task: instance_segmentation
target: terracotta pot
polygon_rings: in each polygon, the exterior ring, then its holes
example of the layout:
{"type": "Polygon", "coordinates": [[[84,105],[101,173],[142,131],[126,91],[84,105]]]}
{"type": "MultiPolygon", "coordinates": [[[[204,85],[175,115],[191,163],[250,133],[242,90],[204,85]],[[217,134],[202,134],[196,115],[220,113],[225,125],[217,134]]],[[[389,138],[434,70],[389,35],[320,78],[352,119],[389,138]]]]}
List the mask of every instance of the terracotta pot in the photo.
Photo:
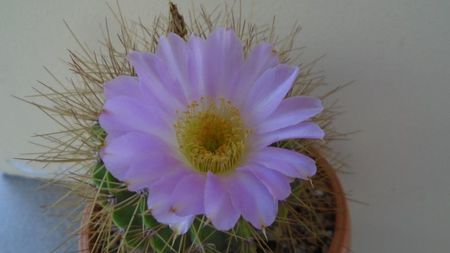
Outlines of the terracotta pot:
{"type": "Polygon", "coordinates": [[[334,237],[332,239],[328,253],[346,253],[350,252],[351,240],[351,230],[350,215],[345,194],[341,185],[340,181],[337,176],[336,172],[331,166],[326,159],[322,157],[319,153],[315,152],[314,157],[319,165],[324,171],[329,180],[332,190],[335,194],[336,208],[334,237]]]}
{"type": "MultiPolygon", "coordinates": [[[[329,179],[332,190],[335,194],[336,206],[336,215],[334,236],[331,242],[328,253],[346,253],[350,252],[351,238],[351,230],[350,217],[346,199],[342,187],[334,169],[330,165],[327,160],[317,153],[315,153],[314,157],[319,165],[324,171],[329,179]]],[[[82,225],[82,229],[80,232],[79,248],[81,253],[90,253],[90,246],[89,239],[90,233],[89,226],[85,225],[89,222],[89,217],[90,207],[86,207],[83,212],[82,225]]]]}
{"type": "Polygon", "coordinates": [[[90,235],[90,229],[88,225],[86,224],[89,224],[90,212],[90,206],[87,206],[83,211],[82,219],[81,222],[81,226],[79,242],[79,252],[82,253],[90,253],[90,241],[89,243],[90,235]]]}

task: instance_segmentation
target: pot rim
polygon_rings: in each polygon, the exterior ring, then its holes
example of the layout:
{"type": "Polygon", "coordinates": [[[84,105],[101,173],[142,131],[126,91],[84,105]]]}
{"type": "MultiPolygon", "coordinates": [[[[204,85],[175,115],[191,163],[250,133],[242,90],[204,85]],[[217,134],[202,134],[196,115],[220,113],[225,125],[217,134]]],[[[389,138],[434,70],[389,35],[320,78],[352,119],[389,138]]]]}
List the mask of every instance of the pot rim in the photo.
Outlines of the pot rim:
{"type": "Polygon", "coordinates": [[[332,241],[329,248],[328,253],[346,253],[350,252],[351,240],[351,225],[349,208],[348,208],[346,196],[339,179],[336,171],[330,164],[317,150],[313,150],[313,156],[318,164],[322,167],[326,175],[329,179],[332,190],[334,194],[336,205],[336,211],[334,232],[332,241]]]}

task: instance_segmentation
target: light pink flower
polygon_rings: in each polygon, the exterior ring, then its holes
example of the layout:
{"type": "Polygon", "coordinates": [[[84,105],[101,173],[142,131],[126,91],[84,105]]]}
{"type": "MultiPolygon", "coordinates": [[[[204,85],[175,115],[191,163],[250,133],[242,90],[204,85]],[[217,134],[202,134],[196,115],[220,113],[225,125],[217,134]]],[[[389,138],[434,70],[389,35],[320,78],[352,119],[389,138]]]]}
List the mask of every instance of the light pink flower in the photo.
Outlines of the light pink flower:
{"type": "Polygon", "coordinates": [[[286,97],[297,76],[299,68],[280,63],[277,55],[270,44],[263,43],[256,45],[245,58],[242,45],[234,31],[220,28],[204,39],[192,35],[187,41],[172,33],[160,38],[156,53],[131,52],[128,57],[138,76],[120,76],[105,84],[105,105],[99,121],[108,135],[101,157],[109,171],[120,180],[127,183],[129,190],[136,191],[147,188],[149,192],[148,205],[154,217],[160,222],[169,225],[179,233],[187,231],[196,215],[206,215],[218,230],[230,230],[241,216],[255,227],[260,229],[271,225],[275,220],[279,201],[288,197],[291,191],[290,182],[292,178],[305,179],[315,174],[316,168],[314,160],[297,152],[270,146],[277,141],[296,138],[323,138],[324,133],[317,124],[308,120],[323,110],[320,100],[303,96],[286,97]]]}

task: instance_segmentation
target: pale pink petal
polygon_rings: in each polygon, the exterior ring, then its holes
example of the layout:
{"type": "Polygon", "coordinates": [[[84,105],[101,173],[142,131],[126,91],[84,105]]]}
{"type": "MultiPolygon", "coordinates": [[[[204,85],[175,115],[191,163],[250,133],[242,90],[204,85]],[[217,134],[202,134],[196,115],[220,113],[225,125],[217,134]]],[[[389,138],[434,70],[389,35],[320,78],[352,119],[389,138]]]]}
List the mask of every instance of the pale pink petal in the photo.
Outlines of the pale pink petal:
{"type": "Polygon", "coordinates": [[[174,188],[180,180],[187,176],[188,176],[192,173],[184,169],[179,171],[179,172],[163,177],[159,180],[153,183],[148,186],[149,195],[147,200],[148,208],[151,210],[152,214],[160,223],[167,224],[175,223],[179,221],[180,216],[178,215],[171,209],[172,205],[171,198],[174,188]]]}
{"type": "Polygon", "coordinates": [[[138,75],[143,92],[147,93],[153,101],[147,101],[150,103],[156,103],[169,112],[173,113],[177,110],[182,109],[188,104],[185,96],[180,87],[179,83],[172,73],[170,69],[163,60],[153,54],[134,51],[129,53],[128,58],[138,75]]]}
{"type": "Polygon", "coordinates": [[[128,133],[116,138],[107,138],[105,147],[101,150],[100,155],[108,171],[109,171],[117,178],[122,181],[126,181],[132,179],[132,175],[127,176],[127,173],[132,163],[138,161],[145,160],[150,156],[161,159],[175,159],[173,158],[167,158],[166,154],[172,154],[172,153],[166,143],[155,137],[150,135],[137,132],[130,132],[128,133]]]}
{"type": "Polygon", "coordinates": [[[276,66],[279,62],[277,53],[275,53],[272,45],[267,43],[260,43],[253,48],[245,60],[242,67],[240,71],[239,77],[232,89],[230,93],[230,99],[239,106],[243,106],[247,98],[249,91],[253,86],[258,78],[267,70],[276,66]]]}
{"type": "Polygon", "coordinates": [[[169,142],[173,143],[175,139],[172,133],[173,129],[172,126],[173,122],[171,122],[167,114],[158,107],[141,103],[140,101],[126,97],[116,97],[106,101],[103,111],[99,118],[100,125],[109,135],[118,136],[128,132],[139,132],[151,134],[159,136],[169,142]]]}
{"type": "Polygon", "coordinates": [[[179,217],[179,219],[175,222],[169,224],[169,227],[178,235],[183,234],[187,232],[191,226],[194,220],[195,216],[194,215],[190,215],[192,216],[179,217]]]}
{"type": "Polygon", "coordinates": [[[265,133],[258,134],[255,138],[255,147],[263,147],[268,146],[278,141],[289,139],[322,139],[325,134],[323,130],[316,123],[308,122],[302,122],[302,123],[273,131],[265,133]]]}
{"type": "Polygon", "coordinates": [[[133,98],[138,98],[136,99],[142,98],[142,93],[138,78],[130,76],[119,76],[109,81],[104,84],[104,93],[105,101],[115,97],[121,96],[125,96],[133,98]]]}
{"type": "Polygon", "coordinates": [[[232,29],[218,28],[206,38],[206,45],[204,53],[207,58],[205,62],[204,62],[207,73],[208,81],[207,86],[213,88],[209,90],[209,95],[213,97],[223,97],[228,98],[231,90],[237,79],[243,63],[243,48],[239,39],[232,29]]]}
{"type": "Polygon", "coordinates": [[[192,224],[193,221],[195,217],[194,215],[187,216],[181,217],[183,216],[179,216],[172,212],[162,211],[158,209],[152,212],[152,214],[160,223],[168,225],[177,235],[186,233],[192,224]]]}
{"type": "Polygon", "coordinates": [[[191,226],[194,216],[179,216],[170,208],[172,207],[171,196],[174,190],[174,186],[184,178],[190,175],[193,173],[186,168],[177,167],[170,173],[161,176],[159,180],[155,181],[149,182],[147,187],[149,192],[149,195],[147,201],[148,208],[150,209],[153,216],[160,223],[169,225],[176,233],[181,234],[186,233],[189,227],[191,226]]]}
{"type": "Polygon", "coordinates": [[[298,152],[293,151],[281,148],[271,147],[267,147],[251,155],[248,162],[251,163],[256,163],[277,171],[285,175],[290,177],[297,178],[306,179],[316,174],[316,165],[313,159],[298,152]]]}
{"type": "Polygon", "coordinates": [[[233,205],[236,209],[240,211],[244,219],[248,221],[256,228],[261,229],[270,226],[274,221],[277,213],[278,203],[263,183],[255,176],[250,172],[239,170],[237,170],[226,178],[226,184],[227,189],[230,194],[233,205]]]}
{"type": "Polygon", "coordinates": [[[170,156],[170,153],[166,154],[162,152],[153,154],[152,153],[148,153],[145,158],[133,161],[130,162],[130,166],[124,177],[128,179],[126,181],[129,191],[137,191],[141,189],[147,188],[150,184],[158,180],[162,177],[165,177],[177,172],[178,172],[181,165],[180,161],[170,156]]]}
{"type": "Polygon", "coordinates": [[[228,30],[223,28],[219,28],[212,33],[207,39],[203,39],[196,36],[191,36],[187,43],[189,50],[189,57],[188,64],[191,87],[194,95],[193,98],[197,99],[202,96],[219,97],[228,98],[231,91],[239,79],[239,74],[241,70],[243,62],[243,49],[240,41],[232,30],[228,30]]]}
{"type": "Polygon", "coordinates": [[[205,52],[206,42],[205,40],[199,37],[195,36],[191,36],[187,42],[189,49],[190,55],[188,61],[189,75],[189,79],[192,86],[191,95],[192,100],[198,101],[202,96],[208,96],[208,85],[211,81],[209,80],[214,79],[209,75],[208,68],[208,64],[205,62],[208,62],[208,57],[205,52]]]}
{"type": "Polygon", "coordinates": [[[189,53],[188,48],[186,42],[182,38],[177,35],[173,33],[169,33],[166,38],[166,36],[160,37],[156,51],[156,55],[168,68],[170,75],[174,77],[176,81],[176,85],[183,97],[182,98],[183,101],[189,101],[192,96],[191,91],[192,85],[189,80],[189,76],[188,61],[189,53]]]}
{"type": "Polygon", "coordinates": [[[216,96],[227,97],[227,91],[237,78],[242,62],[242,46],[233,31],[227,31],[223,29],[218,29],[209,36],[206,40],[196,36],[191,36],[187,43],[177,35],[171,33],[160,39],[156,54],[163,62],[169,68],[170,72],[175,79],[179,89],[188,102],[199,99],[203,96],[216,96]]]}
{"type": "Polygon", "coordinates": [[[174,188],[171,198],[171,208],[176,214],[180,216],[195,215],[200,214],[204,212],[204,196],[206,175],[194,172],[192,174],[185,177],[178,182],[174,188]]]}
{"type": "Polygon", "coordinates": [[[291,192],[290,183],[288,177],[275,170],[259,165],[253,164],[242,168],[252,173],[265,185],[272,195],[276,200],[283,200],[287,198],[291,192]]]}
{"type": "Polygon", "coordinates": [[[124,99],[134,100],[139,104],[145,107],[151,107],[160,106],[152,94],[147,91],[139,78],[132,76],[119,76],[109,81],[104,84],[104,95],[106,102],[116,99],[121,99],[121,97],[125,97],[124,99]]]}
{"type": "Polygon", "coordinates": [[[262,121],[275,111],[292,86],[298,74],[298,68],[283,64],[281,64],[268,70],[261,75],[250,90],[243,108],[244,117],[248,117],[251,118],[251,123],[256,124],[262,121]]]}
{"type": "Polygon", "coordinates": [[[321,112],[323,109],[322,104],[320,100],[312,97],[302,96],[297,96],[293,97],[290,97],[282,101],[279,107],[265,120],[257,127],[257,131],[261,133],[264,132],[268,132],[272,131],[297,124],[303,121],[307,120],[321,112]]]}
{"type": "Polygon", "coordinates": [[[210,172],[208,172],[205,188],[205,194],[204,201],[205,213],[208,219],[210,219],[215,228],[219,229],[224,231],[233,228],[239,218],[240,214],[232,204],[230,196],[226,188],[219,177],[210,172]]]}

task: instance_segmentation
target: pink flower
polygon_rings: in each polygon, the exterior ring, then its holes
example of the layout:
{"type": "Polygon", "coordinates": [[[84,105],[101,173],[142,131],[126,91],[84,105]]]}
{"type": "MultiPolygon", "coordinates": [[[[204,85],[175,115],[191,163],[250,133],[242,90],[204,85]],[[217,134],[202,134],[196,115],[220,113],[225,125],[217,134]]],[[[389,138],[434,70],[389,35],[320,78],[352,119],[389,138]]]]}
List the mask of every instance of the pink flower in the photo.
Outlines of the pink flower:
{"type": "Polygon", "coordinates": [[[187,41],[172,33],[160,38],[156,53],[131,52],[128,57],[138,76],[120,76],[105,84],[105,100],[104,110],[100,117],[100,123],[108,135],[101,156],[107,168],[116,178],[127,183],[129,190],[134,191],[145,189],[149,190],[148,205],[154,217],[160,222],[169,225],[179,233],[186,233],[196,215],[206,215],[218,230],[230,230],[241,216],[255,227],[260,229],[272,225],[277,214],[278,201],[283,200],[291,194],[290,183],[292,178],[305,179],[315,174],[316,168],[314,160],[297,152],[270,146],[277,141],[295,138],[323,138],[324,133],[317,124],[307,121],[322,110],[321,100],[303,96],[285,98],[300,70],[296,67],[280,63],[271,45],[263,43],[256,46],[244,57],[242,44],[233,31],[220,28],[204,39],[192,35],[187,41]]]}

